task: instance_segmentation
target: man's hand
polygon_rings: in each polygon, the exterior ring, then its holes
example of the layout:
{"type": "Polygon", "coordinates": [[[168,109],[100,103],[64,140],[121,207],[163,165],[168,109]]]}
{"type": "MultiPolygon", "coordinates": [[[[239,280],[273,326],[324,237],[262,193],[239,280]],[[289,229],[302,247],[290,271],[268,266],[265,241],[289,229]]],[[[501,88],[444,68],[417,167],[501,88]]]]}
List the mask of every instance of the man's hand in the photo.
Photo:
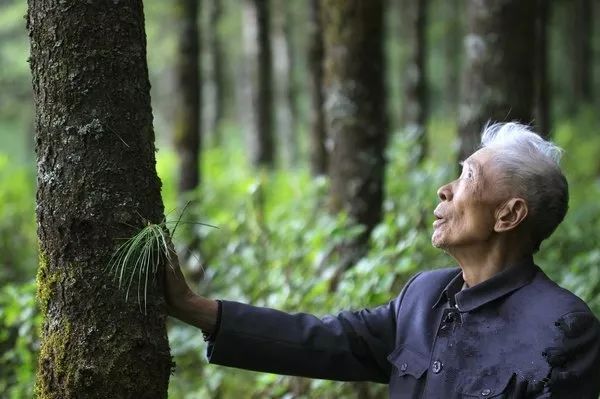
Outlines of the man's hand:
{"type": "Polygon", "coordinates": [[[207,334],[211,334],[215,331],[218,308],[217,302],[200,296],[194,293],[188,285],[181,271],[178,258],[173,246],[172,242],[169,242],[169,263],[165,268],[165,298],[169,315],[198,328],[207,334]]]}

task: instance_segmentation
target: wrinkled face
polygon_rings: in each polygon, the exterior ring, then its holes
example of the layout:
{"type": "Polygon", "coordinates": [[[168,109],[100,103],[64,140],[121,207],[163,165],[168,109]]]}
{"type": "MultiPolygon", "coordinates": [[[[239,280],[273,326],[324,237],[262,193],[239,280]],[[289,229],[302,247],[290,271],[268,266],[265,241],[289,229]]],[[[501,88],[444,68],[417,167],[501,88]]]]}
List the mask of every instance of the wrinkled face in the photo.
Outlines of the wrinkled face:
{"type": "Polygon", "coordinates": [[[463,249],[472,246],[480,246],[490,239],[494,231],[496,209],[507,196],[499,183],[499,170],[494,164],[492,150],[483,148],[472,155],[462,164],[462,172],[458,179],[443,186],[438,189],[438,194],[440,201],[434,212],[436,219],[433,225],[432,245],[450,252],[456,249],[463,249]]]}

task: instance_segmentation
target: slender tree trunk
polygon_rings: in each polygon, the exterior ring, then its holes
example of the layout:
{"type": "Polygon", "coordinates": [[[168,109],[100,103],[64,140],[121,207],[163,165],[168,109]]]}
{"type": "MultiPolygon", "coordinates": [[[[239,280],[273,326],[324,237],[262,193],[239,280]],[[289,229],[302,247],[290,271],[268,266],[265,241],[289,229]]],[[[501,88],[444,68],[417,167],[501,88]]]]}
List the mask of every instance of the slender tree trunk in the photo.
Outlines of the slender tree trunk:
{"type": "MultiPolygon", "coordinates": [[[[179,201],[183,210],[187,201],[192,201],[198,198],[197,191],[201,182],[200,166],[201,150],[202,146],[201,121],[202,108],[201,101],[201,62],[199,18],[201,0],[177,0],[176,9],[179,32],[176,65],[176,78],[177,94],[180,96],[175,119],[175,145],[179,159],[179,201]]],[[[190,274],[194,282],[201,279],[203,272],[199,259],[200,238],[194,229],[194,225],[186,224],[180,227],[184,243],[180,251],[180,257],[182,264],[190,274]]],[[[192,206],[187,208],[186,218],[195,219],[196,207],[192,206]]]]}
{"type": "Polygon", "coordinates": [[[31,45],[31,67],[36,114],[37,192],[37,213],[40,260],[38,275],[38,296],[44,317],[36,385],[36,396],[42,398],[166,398],[171,362],[166,334],[162,281],[149,285],[146,315],[141,313],[135,301],[126,301],[105,269],[121,238],[134,234],[133,226],[143,226],[146,221],[157,223],[163,219],[163,207],[160,194],[160,182],[155,170],[155,152],[148,78],[143,10],[141,1],[118,2],[108,1],[58,3],[52,0],[30,0],[27,18],[31,45]]]}
{"type": "Polygon", "coordinates": [[[225,68],[223,44],[219,32],[219,27],[222,15],[222,0],[211,0],[209,43],[212,60],[212,73],[214,109],[212,122],[213,144],[217,146],[222,143],[222,123],[225,113],[225,68]]]}
{"type": "Polygon", "coordinates": [[[535,0],[468,0],[468,33],[465,40],[466,59],[463,80],[463,98],[459,117],[460,159],[465,159],[476,149],[479,143],[481,130],[487,121],[519,121],[526,124],[531,123],[534,101],[534,72],[535,0]]]}
{"type": "Polygon", "coordinates": [[[284,10],[284,36],[287,44],[286,49],[288,64],[287,75],[288,77],[286,95],[286,100],[288,105],[290,116],[290,124],[291,128],[289,137],[290,143],[290,153],[289,155],[291,166],[298,166],[300,152],[298,136],[298,112],[299,114],[298,98],[299,92],[295,77],[297,59],[296,48],[294,41],[294,36],[292,27],[299,21],[294,21],[291,3],[286,0],[284,10]]]}
{"type": "Polygon", "coordinates": [[[262,166],[273,167],[275,160],[275,148],[272,115],[272,96],[272,62],[270,32],[270,9],[268,0],[245,0],[244,7],[244,29],[247,57],[246,67],[248,68],[248,74],[250,89],[251,106],[253,107],[253,129],[249,129],[250,135],[248,142],[250,150],[250,159],[255,166],[262,166]]]}
{"type": "Polygon", "coordinates": [[[323,81],[323,62],[324,56],[323,29],[320,12],[320,8],[321,0],[310,0],[309,7],[309,32],[308,47],[309,90],[311,103],[310,114],[310,165],[312,174],[316,176],[327,174],[326,130],[325,127],[324,104],[323,81]]]}
{"type": "Polygon", "coordinates": [[[326,125],[332,144],[329,167],[331,182],[330,200],[332,211],[345,210],[354,221],[365,226],[365,232],[347,249],[347,253],[360,253],[364,247],[371,230],[381,219],[384,174],[385,164],[386,124],[384,81],[383,35],[383,0],[326,0],[321,3],[324,32],[325,54],[325,69],[326,125]]]}
{"type": "Polygon", "coordinates": [[[593,96],[592,61],[592,38],[593,8],[591,0],[572,0],[573,13],[574,19],[572,51],[573,51],[572,60],[573,69],[572,73],[574,96],[577,103],[591,103],[593,96]]]}
{"type": "Polygon", "coordinates": [[[293,56],[290,27],[292,23],[288,10],[290,6],[286,0],[272,1],[274,16],[274,26],[272,39],[275,82],[275,109],[277,118],[278,146],[285,165],[292,166],[296,164],[298,159],[298,146],[295,125],[296,112],[294,79],[293,72],[293,56]]]}
{"type": "Polygon", "coordinates": [[[551,6],[551,2],[544,0],[536,0],[535,39],[535,89],[535,106],[534,110],[536,131],[541,134],[547,137],[550,135],[550,96],[548,72],[548,25],[550,18],[551,6]]]}
{"type": "Polygon", "coordinates": [[[179,158],[179,194],[185,194],[196,189],[200,182],[199,165],[201,141],[200,124],[201,105],[199,33],[198,22],[199,0],[177,0],[176,7],[179,31],[177,59],[176,66],[177,92],[180,96],[175,119],[175,144],[179,158]]]}
{"type": "Polygon", "coordinates": [[[427,154],[428,144],[426,130],[426,125],[428,114],[427,80],[426,67],[426,55],[427,49],[426,36],[428,0],[403,0],[401,11],[405,21],[403,28],[405,32],[403,36],[409,38],[409,52],[404,74],[404,126],[415,139],[415,150],[412,157],[415,164],[420,164],[425,158],[427,154]]]}
{"type": "Polygon", "coordinates": [[[445,107],[450,114],[455,114],[458,109],[459,96],[460,90],[460,72],[462,56],[462,46],[461,46],[463,34],[462,21],[462,16],[464,8],[464,0],[441,0],[447,19],[445,22],[444,49],[444,57],[445,61],[444,70],[444,75],[445,107]]]}

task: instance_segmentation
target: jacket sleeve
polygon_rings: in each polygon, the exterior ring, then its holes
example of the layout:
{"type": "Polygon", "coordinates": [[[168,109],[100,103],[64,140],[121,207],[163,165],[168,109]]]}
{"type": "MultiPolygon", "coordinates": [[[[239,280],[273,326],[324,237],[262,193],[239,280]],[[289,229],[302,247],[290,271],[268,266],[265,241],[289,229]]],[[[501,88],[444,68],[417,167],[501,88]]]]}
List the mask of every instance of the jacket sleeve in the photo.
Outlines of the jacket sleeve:
{"type": "Polygon", "coordinates": [[[551,368],[550,374],[543,394],[535,398],[562,399],[576,398],[587,399],[598,399],[600,392],[600,376],[599,372],[600,366],[600,323],[591,312],[572,312],[563,316],[555,323],[555,327],[560,331],[561,338],[558,345],[547,349],[544,354],[551,368]]]}
{"type": "Polygon", "coordinates": [[[335,316],[328,316],[321,318],[305,313],[290,314],[269,308],[262,308],[230,301],[222,301],[221,322],[217,336],[208,346],[208,358],[211,363],[251,370],[298,376],[345,381],[371,381],[385,383],[389,381],[391,367],[386,359],[394,347],[395,339],[397,310],[408,287],[417,276],[416,274],[407,284],[399,297],[387,304],[374,308],[354,312],[344,311],[335,316]]]}

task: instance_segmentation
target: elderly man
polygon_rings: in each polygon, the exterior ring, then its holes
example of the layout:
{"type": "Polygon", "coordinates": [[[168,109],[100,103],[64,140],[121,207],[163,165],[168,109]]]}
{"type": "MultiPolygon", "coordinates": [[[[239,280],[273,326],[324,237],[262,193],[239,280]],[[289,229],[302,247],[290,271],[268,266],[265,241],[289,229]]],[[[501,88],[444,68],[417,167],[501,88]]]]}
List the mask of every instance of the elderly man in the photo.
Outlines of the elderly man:
{"type": "Polygon", "coordinates": [[[519,123],[489,125],[483,132],[481,148],[463,162],[460,178],[438,189],[439,203],[434,212],[432,243],[452,256],[460,267],[421,272],[411,278],[397,298],[381,307],[320,318],[307,314],[293,314],[227,301],[215,301],[192,294],[178,268],[167,276],[167,301],[172,315],[203,330],[209,342],[208,356],[211,363],[260,371],[346,381],[366,380],[389,384],[390,398],[597,398],[600,390],[600,324],[583,301],[555,284],[533,262],[532,255],[565,217],[568,201],[567,182],[558,165],[561,150],[519,123]]]}

